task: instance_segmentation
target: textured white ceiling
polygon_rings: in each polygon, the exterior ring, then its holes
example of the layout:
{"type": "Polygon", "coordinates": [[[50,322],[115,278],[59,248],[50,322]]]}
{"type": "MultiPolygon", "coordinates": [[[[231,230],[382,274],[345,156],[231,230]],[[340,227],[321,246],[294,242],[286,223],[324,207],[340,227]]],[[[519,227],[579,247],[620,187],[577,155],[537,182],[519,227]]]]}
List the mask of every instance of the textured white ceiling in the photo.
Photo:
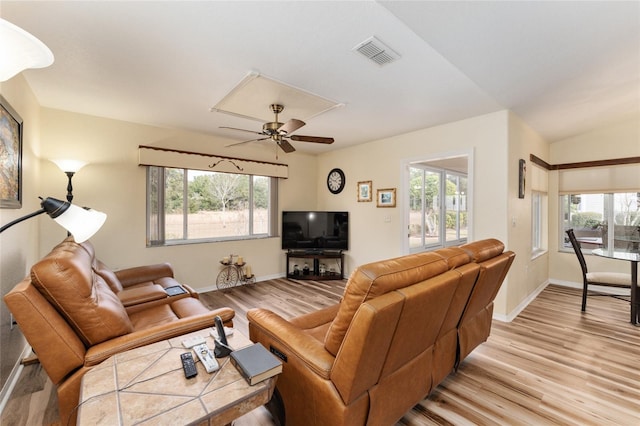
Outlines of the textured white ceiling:
{"type": "Polygon", "coordinates": [[[260,122],[210,110],[219,102],[251,71],[344,105],[306,120],[303,134],[335,137],[334,145],[293,142],[299,151],[320,152],[509,108],[550,142],[640,115],[640,2],[567,2],[493,2],[255,1],[145,2],[79,1],[1,1],[0,16],[31,32],[50,47],[56,58],[52,67],[23,72],[42,106],[129,121],[216,134],[232,140],[246,136],[218,128],[224,126],[260,130],[260,122]],[[400,60],[379,67],[351,49],[373,35],[400,55],[400,60]]]}

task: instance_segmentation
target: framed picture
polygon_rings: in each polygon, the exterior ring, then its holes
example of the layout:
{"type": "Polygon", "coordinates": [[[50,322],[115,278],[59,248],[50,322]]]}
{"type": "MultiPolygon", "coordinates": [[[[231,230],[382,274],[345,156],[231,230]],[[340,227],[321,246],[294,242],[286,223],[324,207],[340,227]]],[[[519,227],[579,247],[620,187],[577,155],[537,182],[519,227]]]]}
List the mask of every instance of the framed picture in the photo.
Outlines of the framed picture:
{"type": "Polygon", "coordinates": [[[357,183],[357,202],[372,202],[372,181],[362,181],[357,183]]]}
{"type": "Polygon", "coordinates": [[[526,162],[524,159],[520,159],[519,162],[519,173],[518,192],[518,196],[521,200],[525,198],[525,192],[526,170],[526,162]]]}
{"type": "Polygon", "coordinates": [[[377,189],[377,207],[396,207],[396,188],[390,189],[377,189]]]}
{"type": "Polygon", "coordinates": [[[0,96],[0,208],[10,208],[14,209],[21,208],[22,190],[22,137],[23,123],[20,117],[2,96],[0,96]]]}

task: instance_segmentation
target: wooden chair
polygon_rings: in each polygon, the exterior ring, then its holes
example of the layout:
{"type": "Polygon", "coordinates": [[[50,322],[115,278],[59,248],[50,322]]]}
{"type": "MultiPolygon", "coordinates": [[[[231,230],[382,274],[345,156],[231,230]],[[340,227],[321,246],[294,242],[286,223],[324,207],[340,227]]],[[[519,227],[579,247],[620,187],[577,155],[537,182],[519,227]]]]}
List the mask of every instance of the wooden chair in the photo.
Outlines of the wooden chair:
{"type": "MultiPolygon", "coordinates": [[[[588,292],[588,286],[592,285],[621,288],[627,288],[631,289],[631,274],[611,272],[588,272],[586,262],[583,254],[581,250],[580,242],[576,238],[573,229],[568,229],[566,232],[572,245],[581,267],[583,279],[582,311],[586,311],[586,304],[588,292]]],[[[621,298],[621,296],[596,292],[591,295],[603,295],[621,298]]]]}

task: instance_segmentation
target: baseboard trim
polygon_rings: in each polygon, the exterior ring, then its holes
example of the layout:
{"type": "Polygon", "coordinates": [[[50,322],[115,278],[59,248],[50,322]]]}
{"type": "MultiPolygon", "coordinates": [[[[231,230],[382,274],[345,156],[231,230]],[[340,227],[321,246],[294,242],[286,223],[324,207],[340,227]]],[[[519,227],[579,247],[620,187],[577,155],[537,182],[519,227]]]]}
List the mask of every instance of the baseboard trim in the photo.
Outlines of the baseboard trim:
{"type": "MultiPolygon", "coordinates": [[[[264,276],[256,277],[255,282],[265,281],[275,279],[284,278],[286,274],[282,273],[280,274],[276,274],[264,276]]],[[[216,285],[211,285],[213,286],[201,287],[196,290],[200,293],[208,292],[213,291],[217,291],[218,289],[216,285]]]]}
{"type": "MultiPolygon", "coordinates": [[[[615,295],[620,296],[629,296],[631,290],[621,288],[590,285],[589,287],[590,291],[596,291],[600,293],[615,295]]],[[[583,286],[583,282],[574,282],[561,280],[551,279],[550,284],[558,285],[560,286],[579,289],[582,290],[583,286]]]]}
{"type": "Polygon", "coordinates": [[[551,283],[547,280],[538,287],[513,310],[509,313],[505,315],[503,314],[493,314],[493,319],[503,322],[510,322],[518,316],[532,301],[536,299],[539,294],[551,283]]]}
{"type": "MultiPolygon", "coordinates": [[[[503,322],[510,322],[514,319],[550,284],[571,288],[582,290],[583,286],[583,283],[553,279],[551,279],[546,281],[541,285],[516,307],[516,308],[506,315],[502,314],[493,314],[493,319],[503,322]]],[[[589,287],[590,291],[595,291],[599,293],[621,296],[629,296],[630,291],[628,290],[612,287],[606,287],[590,285],[589,287]]]]}
{"type": "Polygon", "coordinates": [[[17,383],[21,373],[24,367],[22,360],[27,357],[32,353],[32,349],[30,345],[27,344],[17,362],[14,366],[6,382],[4,387],[0,391],[0,417],[6,405],[11,394],[17,383]]]}

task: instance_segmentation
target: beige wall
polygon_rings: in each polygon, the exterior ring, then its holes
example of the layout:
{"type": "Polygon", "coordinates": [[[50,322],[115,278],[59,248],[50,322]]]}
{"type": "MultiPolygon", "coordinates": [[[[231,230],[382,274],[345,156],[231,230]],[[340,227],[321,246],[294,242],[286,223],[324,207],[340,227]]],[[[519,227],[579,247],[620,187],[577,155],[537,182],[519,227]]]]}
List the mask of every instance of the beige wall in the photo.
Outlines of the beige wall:
{"type": "MultiPolygon", "coordinates": [[[[231,253],[242,254],[260,280],[281,275],[284,268],[284,258],[278,237],[256,240],[209,243],[150,248],[146,248],[146,189],[145,185],[146,169],[138,165],[137,151],[138,145],[145,145],[276,162],[273,146],[251,144],[230,148],[224,146],[232,141],[201,134],[147,126],[44,108],[41,121],[43,137],[41,156],[42,178],[40,184],[42,193],[64,199],[66,192],[66,177],[50,159],[70,157],[90,162],[73,177],[74,203],[88,206],[107,213],[108,219],[104,226],[91,240],[100,259],[113,268],[118,269],[130,266],[166,261],[173,265],[178,279],[201,291],[215,289],[215,277],[220,270],[218,260],[231,253]]],[[[316,160],[313,156],[295,153],[280,156],[278,162],[289,163],[289,179],[280,180],[279,204],[282,209],[315,208],[316,192],[315,180],[316,160]]],[[[51,223],[44,223],[41,228],[40,241],[42,256],[65,236],[65,231],[51,223]]]]}
{"type": "Polygon", "coordinates": [[[347,270],[351,271],[360,264],[405,254],[403,250],[404,223],[402,215],[407,213],[403,208],[407,196],[402,192],[404,171],[402,166],[407,161],[454,153],[472,153],[473,216],[470,220],[470,240],[496,237],[517,253],[516,271],[529,269],[535,272],[525,282],[509,278],[520,275],[510,273],[496,300],[495,313],[505,319],[546,276],[546,261],[540,260],[530,269],[530,196],[523,200],[517,200],[517,158],[528,158],[528,152],[535,152],[540,155],[547,154],[542,139],[521,123],[509,125],[515,118],[506,111],[494,113],[376,141],[321,155],[318,161],[318,206],[322,209],[348,210],[351,215],[351,246],[346,258],[347,270]],[[347,182],[345,191],[335,196],[326,189],[326,176],[333,167],[343,168],[347,182]],[[397,208],[376,208],[375,193],[379,188],[397,188],[397,208]],[[356,191],[357,181],[373,181],[374,202],[369,203],[357,202],[356,191]],[[515,215],[518,223],[516,237],[511,239],[510,218],[515,215]],[[517,140],[515,145],[509,140],[510,136],[517,140]],[[520,241],[521,236],[526,234],[526,241],[520,241]]]}
{"type": "Polygon", "coordinates": [[[534,166],[529,159],[531,153],[548,162],[549,154],[549,144],[536,133],[514,113],[509,114],[509,171],[508,178],[509,186],[508,193],[509,215],[508,219],[509,235],[507,246],[517,254],[509,273],[509,285],[504,288],[496,302],[496,313],[501,313],[511,317],[518,313],[518,309],[528,302],[528,298],[533,295],[547,283],[548,277],[548,252],[538,255],[534,260],[532,250],[532,175],[534,166]],[[526,162],[525,199],[518,198],[519,159],[524,159],[526,162]],[[499,310],[499,303],[504,303],[499,310]]]}
{"type": "MultiPolygon", "coordinates": [[[[0,83],[0,91],[2,95],[23,120],[22,195],[22,207],[18,209],[0,209],[0,225],[4,225],[16,219],[40,209],[38,197],[40,174],[39,160],[37,156],[40,143],[39,138],[39,107],[23,76],[19,75],[6,82],[0,83]]],[[[5,230],[0,236],[0,289],[2,297],[28,274],[29,267],[39,258],[38,237],[38,223],[42,218],[35,217],[5,230]]],[[[0,388],[2,388],[14,369],[25,347],[26,343],[18,328],[10,329],[10,315],[4,303],[0,303],[0,388]]]]}
{"type": "MultiPolygon", "coordinates": [[[[595,130],[585,134],[552,143],[550,147],[550,164],[558,164],[640,156],[640,117],[634,119],[595,130]]],[[[549,247],[550,251],[549,268],[550,281],[566,284],[582,285],[582,278],[578,262],[573,252],[559,252],[558,236],[560,232],[558,196],[558,172],[550,172],[550,189],[549,210],[550,230],[549,247]]],[[[603,270],[629,273],[629,263],[595,256],[588,256],[587,261],[589,268],[593,270],[603,270]]],[[[640,192],[640,187],[635,189],[640,192]]]]}

